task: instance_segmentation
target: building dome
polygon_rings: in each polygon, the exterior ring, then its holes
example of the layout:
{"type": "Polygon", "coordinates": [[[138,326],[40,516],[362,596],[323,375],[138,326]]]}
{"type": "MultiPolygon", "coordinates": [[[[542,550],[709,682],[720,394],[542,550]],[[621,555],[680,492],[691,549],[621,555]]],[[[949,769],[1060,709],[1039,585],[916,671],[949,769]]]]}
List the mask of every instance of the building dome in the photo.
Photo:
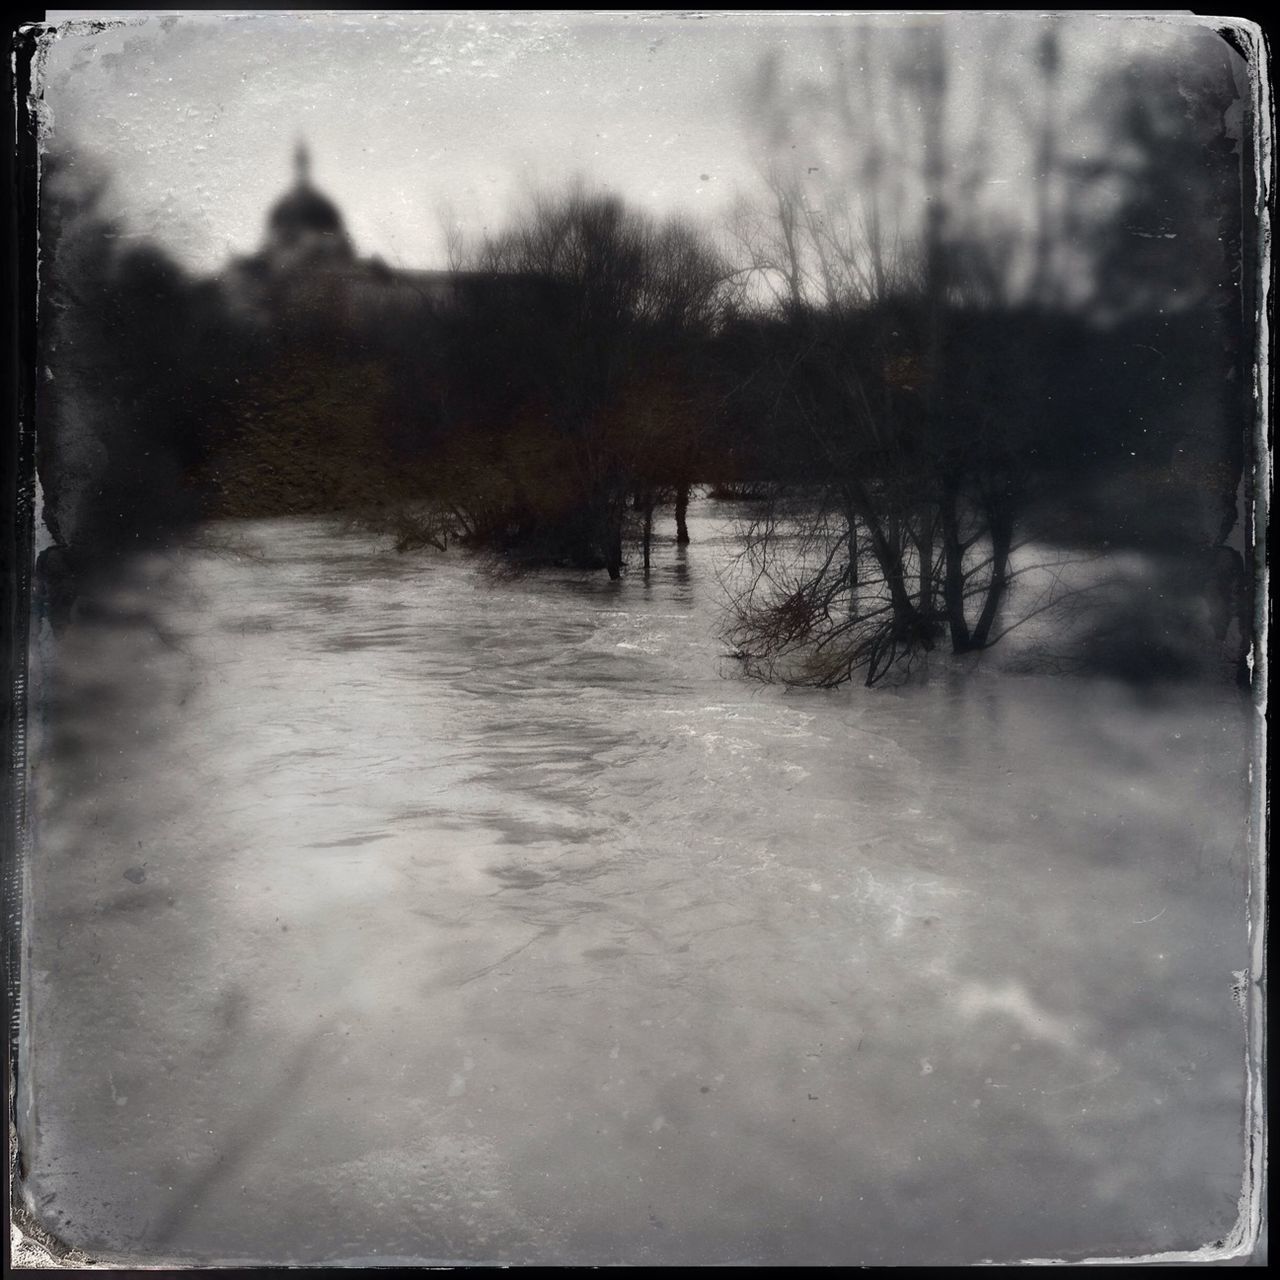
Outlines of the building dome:
{"type": "Polygon", "coordinates": [[[279,200],[270,213],[268,225],[273,237],[291,237],[313,232],[339,234],[344,232],[342,217],[334,203],[310,186],[298,185],[279,200]]]}
{"type": "Polygon", "coordinates": [[[268,216],[267,235],[268,250],[293,258],[299,250],[309,259],[317,253],[348,258],[352,256],[352,247],[340,212],[334,203],[311,185],[309,156],[305,146],[300,145],[295,156],[296,181],[294,186],[275,205],[268,216]]]}

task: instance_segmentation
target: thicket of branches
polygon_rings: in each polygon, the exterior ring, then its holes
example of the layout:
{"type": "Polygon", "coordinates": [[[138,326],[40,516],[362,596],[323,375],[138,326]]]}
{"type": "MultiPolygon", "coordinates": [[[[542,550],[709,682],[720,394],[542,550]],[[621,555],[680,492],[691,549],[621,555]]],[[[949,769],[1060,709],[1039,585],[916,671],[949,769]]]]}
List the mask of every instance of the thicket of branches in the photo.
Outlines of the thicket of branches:
{"type": "Polygon", "coordinates": [[[471,282],[446,320],[442,358],[448,371],[450,399],[436,463],[437,490],[467,541],[501,549],[513,559],[604,567],[616,579],[622,572],[624,531],[630,513],[639,512],[647,564],[654,507],[666,500],[682,501],[706,467],[700,445],[714,414],[706,373],[707,345],[733,301],[728,268],[704,233],[680,219],[658,222],[614,197],[578,187],[537,198],[510,228],[478,245],[465,260],[471,282]]]}
{"type": "Polygon", "coordinates": [[[767,679],[832,686],[860,676],[870,685],[944,643],[954,654],[986,649],[1024,619],[1004,617],[1018,544],[1031,536],[1087,544],[1159,542],[1210,581],[1230,577],[1238,608],[1242,574],[1222,556],[1234,519],[1248,419],[1242,396],[1240,262],[1241,176],[1221,142],[1240,89],[1227,51],[1204,46],[1183,66],[1156,59],[1118,75],[1106,90],[1115,111],[1114,159],[1077,164],[1058,145],[1060,52],[1056,28],[1048,27],[1018,83],[1026,145],[1038,165],[1034,215],[1016,231],[984,203],[995,140],[982,130],[956,145],[945,26],[921,26],[877,52],[866,29],[853,49],[834,41],[828,75],[787,96],[776,60],[763,63],[754,89],[780,159],[766,171],[767,204],[740,207],[733,223],[740,254],[766,288],[775,324],[751,372],[754,393],[771,406],[762,428],[779,436],[766,477],[790,475],[748,530],[728,634],[749,671],[767,679]],[[1209,517],[1188,510],[1169,520],[1152,489],[1194,456],[1209,517]],[[1078,498],[1098,491],[1108,476],[1133,488],[1089,522],[1070,518],[1078,498]],[[1201,398],[1205,417],[1194,429],[1175,424],[1174,387],[1201,398]],[[810,135],[833,140],[834,154],[811,166],[790,154],[810,135]],[[1140,244],[1140,287],[1132,281],[1131,243],[1140,244]],[[1184,233],[1196,248],[1170,247],[1184,233]]]}

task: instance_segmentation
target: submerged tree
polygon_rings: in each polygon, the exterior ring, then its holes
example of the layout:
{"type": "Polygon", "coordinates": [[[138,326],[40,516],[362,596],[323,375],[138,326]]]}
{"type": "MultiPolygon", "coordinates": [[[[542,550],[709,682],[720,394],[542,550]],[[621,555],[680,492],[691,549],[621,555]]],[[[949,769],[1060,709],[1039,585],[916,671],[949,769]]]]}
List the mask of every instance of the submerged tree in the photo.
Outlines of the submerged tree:
{"type": "MultiPolygon", "coordinates": [[[[852,45],[833,40],[831,77],[788,96],[775,61],[765,61],[754,88],[776,152],[791,158],[768,172],[762,209],[739,208],[734,224],[744,261],[772,298],[772,316],[747,393],[757,402],[755,436],[779,440],[763,454],[793,453],[788,480],[749,531],[729,634],[750,670],[764,678],[829,685],[861,675],[871,684],[945,642],[955,654],[988,648],[1024,619],[1002,620],[1019,543],[1090,476],[1136,474],[1128,462],[1156,440],[1169,443],[1170,390],[1149,366],[1124,354],[1144,332],[1141,315],[1107,331],[1093,318],[1111,258],[1106,226],[1088,225],[1082,212],[1097,205],[1090,175],[1065,159],[1060,83],[1063,48],[1057,23],[1036,31],[1016,61],[1021,146],[1035,168],[1036,188],[1020,226],[989,204],[995,138],[981,129],[957,142],[954,79],[944,24],[913,24],[887,41],[882,30],[859,29],[852,45]],[[840,139],[834,152],[806,151],[809,137],[840,139]],[[1080,288],[1081,262],[1093,263],[1094,292],[1080,288]]],[[[1123,207],[1130,218],[1157,193],[1141,176],[1174,144],[1127,153],[1123,207]]],[[[1148,134],[1178,133],[1184,155],[1191,134],[1177,130],[1157,95],[1148,106],[1148,134]]],[[[1159,345],[1173,360],[1187,334],[1162,322],[1159,345]]],[[[1109,130],[1135,133],[1132,108],[1117,109],[1109,130]]],[[[1223,198],[1218,175],[1233,169],[1215,156],[1205,183],[1223,198]]],[[[1183,199],[1202,227],[1208,191],[1183,199]]],[[[1008,75],[988,48],[985,79],[1008,75]]],[[[1216,110],[1231,97],[1205,93],[1216,110]]],[[[1149,484],[1142,502],[1159,505],[1149,484]]]]}
{"type": "Polygon", "coordinates": [[[699,347],[714,329],[726,300],[726,274],[718,256],[698,231],[677,219],[659,223],[613,197],[577,188],[537,199],[516,224],[478,247],[453,321],[447,357],[453,372],[453,437],[442,460],[440,492],[472,541],[498,547],[517,559],[599,565],[615,578],[621,575],[628,509],[639,506],[648,531],[656,502],[686,492],[693,479],[703,402],[696,375],[699,347]]]}
{"type": "Polygon", "coordinates": [[[731,637],[756,673],[801,682],[835,685],[863,672],[869,684],[947,635],[956,653],[991,644],[1009,578],[1014,531],[1027,480],[1017,446],[1022,409],[1001,379],[1007,355],[996,357],[990,320],[993,284],[962,234],[954,229],[955,180],[944,122],[949,77],[940,27],[914,27],[895,47],[899,60],[881,106],[866,76],[858,89],[840,75],[824,100],[850,139],[856,206],[829,185],[816,205],[801,175],[769,175],[771,221],[737,224],[751,266],[785,285],[777,294],[784,323],[772,363],[774,418],[781,431],[807,440],[801,516],[791,493],[785,523],[772,511],[753,529],[747,584],[738,597],[731,637]],[[890,168],[878,120],[899,121],[901,150],[914,149],[915,165],[890,168]],[[770,544],[788,526],[802,551],[784,574],[770,544]],[[914,223],[901,226],[906,187],[917,193],[914,223]],[[918,119],[913,133],[900,122],[918,119]]]}
{"type": "Polygon", "coordinates": [[[1027,315],[952,314],[947,335],[928,362],[919,355],[927,340],[928,312],[908,300],[842,316],[822,312],[786,327],[787,347],[775,340],[771,369],[757,380],[753,391],[776,403],[771,424],[791,453],[791,483],[775,486],[773,500],[750,527],[732,628],[734,642],[756,674],[802,683],[840,684],[861,672],[870,684],[945,640],[957,654],[986,648],[1000,637],[999,617],[1009,583],[1017,527],[1037,481],[1030,454],[1033,431],[1044,424],[1033,414],[1033,371],[1043,334],[1027,315]],[[1029,379],[1009,379],[1010,367],[1029,379]]]}

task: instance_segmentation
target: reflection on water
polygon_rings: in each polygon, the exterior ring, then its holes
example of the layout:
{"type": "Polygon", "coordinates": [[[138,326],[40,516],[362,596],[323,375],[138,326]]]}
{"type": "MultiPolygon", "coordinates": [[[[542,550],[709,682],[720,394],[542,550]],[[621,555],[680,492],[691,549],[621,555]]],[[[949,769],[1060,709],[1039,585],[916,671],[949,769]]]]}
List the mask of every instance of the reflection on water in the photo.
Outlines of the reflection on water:
{"type": "Polygon", "coordinates": [[[30,1196],[44,1221],[67,1241],[110,1254],[214,1260],[489,1260],[509,1262],[949,1262],[1196,1247],[1233,1224],[1242,1170],[1242,1028],[1230,985],[1245,956],[1247,714],[1232,693],[1205,692],[1137,705],[1122,687],[976,674],[893,692],[788,693],[741,684],[716,638],[716,571],[729,554],[729,528],[696,512],[691,548],[660,547],[649,582],[573,573],[494,581],[462,556],[400,556],[311,520],[218,526],[198,545],[137,564],[43,651],[38,737],[26,1133],[30,1196]]]}

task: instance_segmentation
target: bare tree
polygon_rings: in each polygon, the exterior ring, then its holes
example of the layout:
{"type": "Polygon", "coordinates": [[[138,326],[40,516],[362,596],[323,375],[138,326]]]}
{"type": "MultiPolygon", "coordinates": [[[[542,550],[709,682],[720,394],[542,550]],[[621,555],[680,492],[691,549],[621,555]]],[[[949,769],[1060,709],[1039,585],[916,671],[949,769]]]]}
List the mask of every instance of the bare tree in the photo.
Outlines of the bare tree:
{"type": "MultiPolygon", "coordinates": [[[[1055,205],[1047,193],[1037,204],[1031,289],[997,264],[974,203],[986,162],[980,146],[953,155],[948,119],[951,91],[945,27],[937,22],[912,25],[890,42],[881,31],[863,28],[853,46],[834,41],[832,78],[793,98],[824,121],[848,152],[824,175],[820,164],[765,173],[763,208],[738,207],[732,225],[745,262],[788,325],[770,372],[780,429],[808,440],[804,482],[810,504],[800,512],[789,494],[785,519],[764,516],[748,538],[749,585],[738,594],[730,631],[741,652],[770,677],[829,684],[863,672],[869,684],[934,646],[944,630],[955,653],[985,648],[997,639],[1017,529],[1030,482],[1025,433],[1034,416],[1044,352],[1025,340],[1000,351],[994,341],[1011,335],[991,319],[1050,297],[1055,205]],[[780,574],[774,547],[785,527],[799,558],[790,574],[780,574]],[[884,131],[896,126],[896,156],[884,131]]],[[[760,69],[755,90],[778,138],[824,132],[784,102],[776,59],[760,69]]],[[[1051,124],[1059,57],[1052,35],[1040,43],[1035,69],[1045,86],[1038,154],[1045,193],[1055,154],[1051,124]]]]}
{"type": "MultiPolygon", "coordinates": [[[[462,397],[480,430],[458,434],[465,450],[484,440],[488,517],[470,522],[490,538],[535,558],[560,554],[580,564],[600,563],[614,579],[621,576],[628,507],[646,513],[641,538],[647,559],[655,505],[675,497],[681,518],[695,472],[706,397],[696,391],[698,348],[714,330],[733,286],[723,262],[702,233],[679,218],[659,222],[611,197],[577,184],[562,192],[538,195],[509,228],[478,245],[469,259],[475,277],[494,282],[464,305],[457,360],[471,369],[471,390],[462,397]],[[507,495],[493,510],[492,496],[507,495]]],[[[468,505],[486,486],[470,486],[462,500],[468,505]]],[[[454,473],[476,464],[474,448],[468,464],[458,457],[454,473]]]]}

